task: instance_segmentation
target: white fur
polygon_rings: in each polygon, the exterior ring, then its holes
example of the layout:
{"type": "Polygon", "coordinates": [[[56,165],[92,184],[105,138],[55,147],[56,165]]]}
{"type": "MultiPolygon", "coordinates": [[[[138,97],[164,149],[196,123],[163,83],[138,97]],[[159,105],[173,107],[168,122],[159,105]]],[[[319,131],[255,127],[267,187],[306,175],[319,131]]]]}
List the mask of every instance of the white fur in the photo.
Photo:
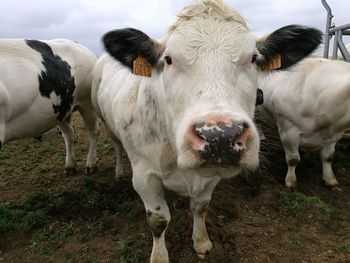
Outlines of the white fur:
{"type": "MultiPolygon", "coordinates": [[[[323,167],[323,178],[327,185],[333,186],[338,184],[331,167],[331,163],[326,161],[334,152],[335,143],[339,140],[346,129],[350,128],[350,64],[340,61],[333,61],[320,58],[310,58],[302,61],[296,66],[288,71],[273,73],[263,78],[260,87],[264,93],[264,104],[257,107],[258,114],[272,124],[276,124],[286,155],[287,164],[291,159],[300,160],[298,149],[300,147],[311,150],[320,150],[323,167]]],[[[291,187],[296,185],[295,165],[288,165],[288,170],[286,178],[286,186],[291,187]]]]}

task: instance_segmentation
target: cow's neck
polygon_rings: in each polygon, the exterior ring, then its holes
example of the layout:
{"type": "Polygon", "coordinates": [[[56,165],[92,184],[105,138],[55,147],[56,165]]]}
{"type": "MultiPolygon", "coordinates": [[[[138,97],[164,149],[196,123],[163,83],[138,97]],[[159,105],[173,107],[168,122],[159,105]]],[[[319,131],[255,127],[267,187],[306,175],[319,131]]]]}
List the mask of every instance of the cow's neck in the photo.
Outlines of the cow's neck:
{"type": "Polygon", "coordinates": [[[147,145],[149,145],[154,159],[157,159],[158,163],[157,165],[160,171],[165,171],[173,169],[176,165],[176,155],[172,149],[171,142],[172,140],[168,131],[169,124],[166,115],[166,105],[163,92],[162,83],[157,77],[153,77],[150,79],[143,78],[138,92],[137,107],[137,111],[143,142],[147,145]]]}

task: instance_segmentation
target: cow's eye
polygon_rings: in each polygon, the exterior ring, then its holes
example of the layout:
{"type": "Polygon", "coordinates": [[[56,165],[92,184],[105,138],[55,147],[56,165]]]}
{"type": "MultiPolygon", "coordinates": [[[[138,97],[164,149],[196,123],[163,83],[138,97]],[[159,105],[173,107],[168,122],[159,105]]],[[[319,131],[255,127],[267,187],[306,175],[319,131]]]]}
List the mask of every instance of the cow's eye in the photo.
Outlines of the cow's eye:
{"type": "Polygon", "coordinates": [[[258,55],[256,54],[254,54],[251,59],[251,63],[255,63],[258,55]]]}
{"type": "Polygon", "coordinates": [[[170,65],[172,64],[172,58],[169,56],[165,56],[164,58],[167,64],[170,65]]]}

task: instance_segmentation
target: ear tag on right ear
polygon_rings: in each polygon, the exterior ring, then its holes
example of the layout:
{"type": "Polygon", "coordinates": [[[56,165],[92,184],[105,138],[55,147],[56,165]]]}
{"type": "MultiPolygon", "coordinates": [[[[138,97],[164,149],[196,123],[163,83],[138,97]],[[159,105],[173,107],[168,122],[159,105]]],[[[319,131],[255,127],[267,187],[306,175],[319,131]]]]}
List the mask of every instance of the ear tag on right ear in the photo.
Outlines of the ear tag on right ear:
{"type": "Polygon", "coordinates": [[[133,74],[147,77],[151,77],[152,73],[152,67],[151,65],[143,56],[139,55],[133,62],[133,70],[132,72],[133,74]]]}
{"type": "Polygon", "coordinates": [[[279,54],[277,55],[271,60],[267,63],[259,67],[263,71],[268,71],[281,68],[281,55],[279,54]]]}

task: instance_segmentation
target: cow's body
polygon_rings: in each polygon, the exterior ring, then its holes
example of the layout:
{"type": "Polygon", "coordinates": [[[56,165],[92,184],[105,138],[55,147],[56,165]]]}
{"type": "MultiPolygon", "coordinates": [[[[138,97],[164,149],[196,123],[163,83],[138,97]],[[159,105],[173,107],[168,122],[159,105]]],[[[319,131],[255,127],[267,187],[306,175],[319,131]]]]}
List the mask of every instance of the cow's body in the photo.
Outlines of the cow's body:
{"type": "MultiPolygon", "coordinates": [[[[259,44],[260,54],[255,45],[255,38],[250,35],[244,19],[237,13],[218,1],[205,0],[184,9],[178,21],[170,28],[167,36],[160,42],[151,39],[140,31],[133,29],[124,29],[112,31],[106,34],[103,39],[108,54],[102,55],[96,64],[93,83],[92,100],[100,116],[106,124],[115,146],[123,145],[131,162],[133,174],[133,186],[144,202],[148,222],[153,234],[153,245],[151,262],[168,262],[168,255],[165,245],[165,231],[170,220],[170,213],[164,197],[164,189],[169,189],[189,197],[194,218],[193,233],[194,249],[201,258],[212,248],[205,225],[205,215],[214,188],[221,179],[237,176],[243,170],[254,170],[258,164],[259,139],[253,120],[257,89],[256,84],[258,69],[255,63],[262,65],[270,58],[275,56],[275,36],[280,40],[298,27],[285,28],[259,44]],[[133,60],[141,54],[150,64],[152,77],[137,76],[131,72],[133,60]]],[[[286,57],[282,67],[287,67],[300,59],[318,45],[321,35],[317,32],[302,27],[302,32],[291,34],[299,36],[311,31],[315,33],[311,41],[316,40],[308,49],[306,53],[295,60],[286,57]]]]}
{"type": "Polygon", "coordinates": [[[45,41],[18,39],[1,39],[0,44],[0,141],[1,145],[14,139],[36,136],[56,126],[62,131],[65,141],[67,154],[66,159],[66,167],[67,171],[74,169],[75,163],[73,149],[73,130],[70,123],[70,116],[73,111],[78,109],[82,115],[90,137],[90,146],[87,164],[87,170],[94,169],[96,164],[96,151],[97,129],[96,115],[91,104],[91,94],[92,70],[97,59],[95,55],[86,48],[72,41],[61,39],[45,41]]]}
{"type": "Polygon", "coordinates": [[[326,184],[330,186],[334,186],[338,184],[331,167],[331,163],[336,142],[341,138],[345,130],[350,128],[350,64],[340,61],[335,61],[318,58],[310,58],[303,61],[289,71],[274,73],[266,77],[259,86],[263,90],[265,100],[263,105],[258,107],[258,115],[267,120],[268,122],[277,126],[279,135],[286,154],[286,159],[288,166],[288,170],[286,178],[286,185],[292,188],[296,183],[295,167],[300,160],[299,151],[299,147],[311,150],[320,150],[323,167],[323,178],[326,184]]]}

